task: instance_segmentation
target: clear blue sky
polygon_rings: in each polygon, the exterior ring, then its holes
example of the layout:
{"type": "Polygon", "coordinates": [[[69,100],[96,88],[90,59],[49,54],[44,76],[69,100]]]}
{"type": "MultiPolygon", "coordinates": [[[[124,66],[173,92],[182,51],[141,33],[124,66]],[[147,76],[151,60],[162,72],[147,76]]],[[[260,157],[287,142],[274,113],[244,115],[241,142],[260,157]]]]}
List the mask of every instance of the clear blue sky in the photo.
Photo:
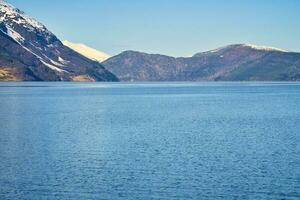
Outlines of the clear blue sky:
{"type": "Polygon", "coordinates": [[[249,43],[273,46],[294,51],[300,51],[300,0],[38,0],[6,0],[10,3],[29,14],[43,23],[61,39],[67,39],[74,42],[81,42],[114,55],[126,50],[136,50],[151,53],[158,53],[176,56],[188,56],[203,51],[234,43],[249,43]]]}

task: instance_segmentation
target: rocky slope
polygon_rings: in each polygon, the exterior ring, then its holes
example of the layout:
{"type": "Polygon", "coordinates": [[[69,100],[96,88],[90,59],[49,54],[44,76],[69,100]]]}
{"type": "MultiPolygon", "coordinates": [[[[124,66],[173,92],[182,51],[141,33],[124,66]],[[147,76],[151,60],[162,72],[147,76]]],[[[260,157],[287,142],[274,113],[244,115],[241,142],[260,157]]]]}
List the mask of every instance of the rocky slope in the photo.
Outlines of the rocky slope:
{"type": "Polygon", "coordinates": [[[2,0],[0,0],[0,80],[35,81],[116,81],[118,80],[116,76],[107,70],[100,64],[87,58],[67,47],[63,45],[61,41],[43,25],[16,8],[2,0]]]}
{"type": "Polygon", "coordinates": [[[127,51],[113,57],[102,63],[106,68],[115,74],[123,81],[300,81],[300,53],[289,52],[277,48],[244,44],[235,44],[214,50],[195,54],[193,57],[178,58],[155,54],[149,54],[131,51],[127,51]]]}

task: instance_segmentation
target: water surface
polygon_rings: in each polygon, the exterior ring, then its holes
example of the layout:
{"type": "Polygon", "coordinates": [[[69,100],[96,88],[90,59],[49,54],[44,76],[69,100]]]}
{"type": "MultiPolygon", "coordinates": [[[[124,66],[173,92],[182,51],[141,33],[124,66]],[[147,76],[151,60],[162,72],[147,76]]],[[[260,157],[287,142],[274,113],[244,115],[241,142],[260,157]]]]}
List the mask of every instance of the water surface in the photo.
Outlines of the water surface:
{"type": "Polygon", "coordinates": [[[0,83],[0,199],[168,199],[300,199],[300,84],[296,83],[141,83],[135,84],[121,83],[0,83]]]}

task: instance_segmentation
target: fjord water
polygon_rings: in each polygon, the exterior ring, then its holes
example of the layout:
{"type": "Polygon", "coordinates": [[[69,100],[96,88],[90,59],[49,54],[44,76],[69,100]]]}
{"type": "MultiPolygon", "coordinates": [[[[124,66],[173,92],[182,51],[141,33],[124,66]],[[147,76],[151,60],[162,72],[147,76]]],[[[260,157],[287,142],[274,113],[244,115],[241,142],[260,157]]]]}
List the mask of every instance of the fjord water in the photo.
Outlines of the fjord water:
{"type": "Polygon", "coordinates": [[[139,83],[135,84],[123,83],[0,83],[0,199],[222,199],[300,199],[300,83],[139,83]]]}

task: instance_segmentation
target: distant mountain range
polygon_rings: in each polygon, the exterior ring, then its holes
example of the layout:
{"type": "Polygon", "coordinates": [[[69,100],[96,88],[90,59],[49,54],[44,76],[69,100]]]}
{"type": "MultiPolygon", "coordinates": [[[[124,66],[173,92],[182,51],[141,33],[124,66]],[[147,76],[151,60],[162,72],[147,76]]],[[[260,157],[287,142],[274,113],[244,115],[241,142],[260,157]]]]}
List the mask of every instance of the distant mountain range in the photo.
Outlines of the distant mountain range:
{"type": "Polygon", "coordinates": [[[118,81],[117,77],[104,68],[100,63],[89,59],[69,48],[63,45],[61,41],[43,25],[16,8],[2,0],[0,0],[0,80],[31,81],[118,81]]]}
{"type": "Polygon", "coordinates": [[[191,57],[181,57],[177,58],[158,54],[149,54],[133,51],[126,51],[103,62],[102,64],[113,73],[116,74],[121,81],[300,81],[300,53],[289,52],[281,49],[270,47],[245,44],[236,44],[206,52],[198,53],[191,57]]]}
{"type": "Polygon", "coordinates": [[[66,41],[63,43],[51,32],[43,25],[16,8],[2,0],[0,0],[0,81],[119,81],[117,80],[126,81],[300,81],[300,53],[290,52],[277,48],[244,44],[238,44],[226,46],[218,49],[206,52],[198,53],[191,57],[174,57],[157,54],[150,54],[133,51],[126,51],[118,55],[111,57],[104,53],[82,44],[76,44],[66,41]]]}

